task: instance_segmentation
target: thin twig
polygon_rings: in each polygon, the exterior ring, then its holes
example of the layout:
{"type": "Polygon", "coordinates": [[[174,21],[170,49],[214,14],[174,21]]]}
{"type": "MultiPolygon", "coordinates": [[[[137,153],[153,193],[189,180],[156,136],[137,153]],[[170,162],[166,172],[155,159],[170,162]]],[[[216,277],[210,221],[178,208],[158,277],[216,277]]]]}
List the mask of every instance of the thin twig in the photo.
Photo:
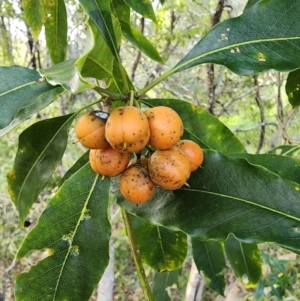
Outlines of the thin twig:
{"type": "MultiPolygon", "coordinates": [[[[162,68],[163,65],[160,63],[158,63],[156,67],[150,75],[145,85],[146,86],[155,79],[155,77],[159,76],[161,74],[162,68]]],[[[164,57],[163,57],[165,61],[167,60],[171,52],[177,47],[178,43],[174,46],[172,50],[170,50],[171,44],[171,39],[168,39],[166,43],[162,52],[164,57]]],[[[177,19],[175,14],[174,11],[171,11],[170,26],[170,34],[172,34],[174,30],[177,19]]]]}
{"type": "MultiPolygon", "coordinates": [[[[131,74],[131,79],[133,83],[135,77],[135,73],[139,64],[141,57],[141,52],[142,51],[138,50],[136,56],[136,57],[133,64],[131,74]]],[[[145,21],[144,17],[141,17],[140,20],[140,30],[141,34],[144,34],[144,29],[145,21]]]]}
{"type": "Polygon", "coordinates": [[[266,129],[265,124],[265,120],[264,109],[261,101],[260,90],[258,81],[258,77],[259,76],[255,75],[253,76],[254,84],[255,88],[256,86],[255,93],[255,100],[259,109],[260,113],[260,121],[261,126],[259,142],[257,148],[256,153],[258,154],[262,148],[264,143],[265,137],[265,133],[266,129]]]}
{"type": "Polygon", "coordinates": [[[280,71],[276,73],[277,87],[277,114],[278,118],[282,123],[283,121],[284,115],[283,110],[283,106],[281,94],[281,86],[282,84],[280,71]]]}
{"type": "MultiPolygon", "coordinates": [[[[207,73],[207,77],[208,97],[208,111],[212,114],[214,114],[214,109],[216,102],[216,97],[215,93],[216,89],[215,78],[214,65],[212,64],[208,64],[206,65],[207,73]]],[[[212,17],[211,20],[211,27],[212,27],[219,23],[220,21],[223,10],[224,4],[224,0],[219,0],[215,13],[212,17]]]]}
{"type": "MultiPolygon", "coordinates": [[[[231,100],[226,103],[222,105],[221,103],[219,104],[223,107],[222,108],[216,116],[218,117],[222,115],[223,113],[227,112],[229,107],[235,102],[241,99],[242,99],[246,98],[244,97],[252,93],[256,90],[256,86],[252,86],[248,91],[242,93],[235,97],[232,97],[231,100]]],[[[264,84],[260,85],[260,88],[267,87],[271,85],[277,84],[275,83],[277,82],[272,82],[269,84],[264,84]]]]}
{"type": "Polygon", "coordinates": [[[236,128],[238,129],[233,129],[233,132],[246,132],[255,130],[262,127],[263,126],[267,126],[271,125],[276,127],[277,129],[278,125],[278,124],[274,122],[264,122],[263,124],[261,123],[258,124],[253,126],[246,129],[236,128]]]}

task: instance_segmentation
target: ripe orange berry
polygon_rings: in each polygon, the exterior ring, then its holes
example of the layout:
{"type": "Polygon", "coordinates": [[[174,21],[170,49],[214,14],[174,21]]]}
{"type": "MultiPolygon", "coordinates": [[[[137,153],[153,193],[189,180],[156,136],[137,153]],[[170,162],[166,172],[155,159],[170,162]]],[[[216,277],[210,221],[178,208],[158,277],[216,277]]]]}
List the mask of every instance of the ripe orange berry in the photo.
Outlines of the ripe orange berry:
{"type": "Polygon", "coordinates": [[[106,119],[101,118],[96,115],[98,111],[91,111],[81,116],[78,120],[75,126],[75,131],[76,135],[81,143],[83,145],[88,148],[93,149],[99,149],[104,148],[109,146],[109,144],[105,138],[105,129],[106,119]]]}
{"type": "Polygon", "coordinates": [[[173,190],[178,189],[184,185],[190,176],[191,170],[190,163],[184,152],[178,149],[172,148],[173,149],[161,150],[156,150],[151,156],[148,163],[149,168],[150,176],[153,182],[162,187],[166,189],[173,190]]]}
{"type": "Polygon", "coordinates": [[[183,133],[183,124],[181,119],[179,115],[172,109],[168,107],[162,106],[151,108],[145,111],[145,115],[147,116],[149,124],[150,130],[150,137],[149,144],[157,149],[168,149],[175,145],[180,139],[183,133]]]}
{"type": "Polygon", "coordinates": [[[204,158],[204,154],[202,149],[198,144],[191,140],[181,140],[176,144],[176,148],[177,147],[185,153],[190,162],[191,166],[191,170],[192,172],[196,170],[203,162],[204,158]]]}
{"type": "Polygon", "coordinates": [[[119,107],[112,111],[107,121],[106,126],[106,139],[114,149],[121,151],[126,151],[130,153],[139,151],[145,147],[149,140],[150,134],[149,126],[147,118],[143,112],[137,108],[132,106],[127,106],[125,107],[119,107]]]}
{"type": "Polygon", "coordinates": [[[129,201],[137,204],[141,204],[147,201],[152,197],[156,190],[156,186],[150,178],[148,168],[140,164],[135,164],[128,167],[121,176],[119,183],[120,191],[124,198],[129,201]]]}
{"type": "Polygon", "coordinates": [[[129,162],[129,154],[126,152],[119,152],[115,150],[109,146],[109,147],[102,149],[90,149],[89,160],[91,167],[95,172],[104,176],[113,177],[118,175],[123,172],[126,168],[129,162]]]}

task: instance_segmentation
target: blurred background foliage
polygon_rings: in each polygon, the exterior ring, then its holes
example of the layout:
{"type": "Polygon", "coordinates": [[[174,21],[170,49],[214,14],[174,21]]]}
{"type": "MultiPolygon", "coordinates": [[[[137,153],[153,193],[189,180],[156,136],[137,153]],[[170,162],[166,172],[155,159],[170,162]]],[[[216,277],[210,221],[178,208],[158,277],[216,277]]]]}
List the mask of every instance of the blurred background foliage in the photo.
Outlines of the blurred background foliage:
{"type": "MultiPolygon", "coordinates": [[[[249,153],[264,153],[281,144],[298,144],[300,140],[299,121],[299,109],[293,109],[288,102],[285,90],[286,79],[288,74],[271,71],[251,77],[242,77],[234,74],[225,67],[207,64],[199,66],[173,75],[149,91],[148,97],[171,98],[179,98],[204,108],[216,116],[233,131],[245,146],[249,153]]],[[[157,20],[157,24],[133,12],[131,16],[131,23],[147,37],[157,49],[166,64],[157,63],[146,57],[126,40],[121,43],[121,57],[128,73],[136,88],[141,88],[170,68],[200,40],[216,22],[240,15],[247,4],[247,0],[229,0],[225,1],[209,0],[165,0],[162,6],[159,1],[153,1],[157,20]],[[219,3],[223,3],[221,16],[216,20],[219,3]]],[[[30,228],[34,225],[56,187],[59,180],[85,150],[78,145],[74,145],[75,138],[74,131],[70,132],[68,147],[62,161],[38,201],[31,210],[28,219],[28,227],[20,228],[17,213],[7,193],[6,174],[12,167],[18,141],[18,135],[31,124],[41,119],[70,113],[95,99],[95,94],[89,90],[76,95],[65,94],[58,100],[29,120],[23,123],[0,140],[0,161],[1,165],[0,182],[0,279],[4,278],[0,290],[0,300],[13,301],[13,276],[6,273],[22,240],[30,228]]],[[[51,66],[51,60],[46,46],[44,28],[35,40],[25,20],[21,5],[23,1],[0,0],[0,66],[16,64],[37,70],[51,66]]],[[[260,246],[264,263],[263,277],[256,288],[242,289],[240,300],[300,300],[299,269],[296,255],[285,250],[266,244],[260,246]]],[[[113,231],[112,240],[115,259],[115,275],[114,300],[142,300],[142,292],[138,282],[125,233],[117,207],[112,208],[113,231]]],[[[84,52],[86,36],[85,18],[77,1],[66,0],[68,19],[68,50],[67,59],[77,58],[84,52]]],[[[186,285],[189,278],[191,262],[189,253],[176,285],[170,287],[171,300],[184,300],[186,285]]],[[[226,300],[204,285],[200,300],[226,300]]],[[[232,283],[233,276],[228,266],[227,276],[228,286],[232,283]]],[[[154,278],[154,272],[149,268],[145,268],[150,280],[154,278]]],[[[98,300],[96,291],[91,300],[98,300]]]]}

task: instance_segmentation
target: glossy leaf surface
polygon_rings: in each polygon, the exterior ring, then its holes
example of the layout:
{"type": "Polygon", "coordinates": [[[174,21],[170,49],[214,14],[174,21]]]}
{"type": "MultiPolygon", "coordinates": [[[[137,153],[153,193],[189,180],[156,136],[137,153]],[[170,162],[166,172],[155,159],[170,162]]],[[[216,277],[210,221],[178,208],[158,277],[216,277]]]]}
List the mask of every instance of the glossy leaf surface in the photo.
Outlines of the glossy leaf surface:
{"type": "Polygon", "coordinates": [[[199,64],[208,63],[214,63],[224,65],[232,71],[241,75],[251,75],[271,69],[275,69],[279,71],[288,71],[296,69],[300,67],[300,54],[298,50],[300,46],[300,35],[298,29],[300,25],[300,0],[272,0],[274,1],[263,0],[253,5],[248,9],[239,17],[226,20],[213,27],[206,36],[204,36],[178,64],[173,68],[172,73],[184,70],[199,64]]]}
{"type": "MultiPolygon", "coordinates": [[[[84,77],[91,77],[99,79],[103,79],[108,77],[111,78],[113,77],[112,71],[113,67],[114,57],[112,54],[103,37],[96,26],[93,21],[89,19],[87,23],[88,27],[87,34],[86,53],[77,60],[76,63],[77,68],[81,71],[81,75],[84,77]]],[[[122,34],[119,24],[115,18],[113,22],[116,33],[117,43],[119,44],[122,34]]]]}
{"type": "Polygon", "coordinates": [[[296,71],[290,72],[287,78],[285,89],[286,89],[286,93],[288,97],[289,102],[294,108],[299,106],[300,104],[300,69],[297,69],[296,71]]]}
{"type": "Polygon", "coordinates": [[[81,92],[86,89],[92,88],[94,85],[86,81],[81,75],[78,70],[76,66],[76,60],[74,59],[72,60],[68,60],[57,64],[51,67],[43,69],[39,71],[41,75],[45,77],[50,84],[55,85],[61,85],[65,89],[70,92],[75,94],[81,92]]]}
{"type": "Polygon", "coordinates": [[[257,245],[253,244],[244,244],[235,239],[231,234],[225,242],[224,247],[225,245],[226,254],[231,266],[234,271],[235,275],[242,279],[243,283],[248,287],[252,287],[256,285],[260,278],[262,274],[262,264],[260,256],[260,252],[257,245]]]}
{"type": "Polygon", "coordinates": [[[199,272],[201,269],[210,279],[209,287],[216,291],[222,295],[224,294],[225,284],[224,274],[226,269],[225,259],[224,257],[222,245],[216,241],[208,241],[204,242],[193,238],[192,243],[193,258],[199,272]]]}
{"type": "Polygon", "coordinates": [[[48,3],[49,9],[47,18],[45,24],[45,32],[47,45],[50,55],[52,62],[56,64],[65,60],[67,52],[67,29],[68,31],[67,16],[65,2],[61,0],[53,0],[48,3]]]}
{"type": "Polygon", "coordinates": [[[65,182],[50,201],[40,218],[37,224],[29,233],[18,251],[17,260],[22,258],[31,251],[38,250],[47,250],[49,256],[41,260],[28,271],[17,276],[16,283],[16,301],[27,301],[37,300],[54,301],[81,301],[88,300],[104,272],[109,260],[109,248],[110,226],[107,215],[110,180],[106,179],[102,181],[99,176],[95,174],[87,164],[65,182]]]}
{"type": "Polygon", "coordinates": [[[172,108],[179,114],[183,122],[185,131],[182,139],[190,139],[200,144],[202,147],[214,149],[225,153],[230,152],[247,152],[242,144],[226,126],[215,117],[203,109],[181,100],[175,99],[146,99],[141,101],[149,107],[156,106],[167,106],[172,108]]]}
{"type": "Polygon", "coordinates": [[[126,202],[121,204],[133,213],[154,223],[168,227],[173,230],[181,230],[195,238],[206,240],[210,239],[225,240],[229,233],[233,233],[239,240],[249,243],[257,243],[267,241],[275,242],[285,247],[296,250],[300,250],[300,237],[298,229],[300,222],[300,214],[299,203],[300,185],[295,183],[284,180],[277,175],[260,166],[250,164],[245,158],[230,158],[216,151],[206,150],[203,167],[192,173],[188,183],[190,187],[186,187],[173,191],[165,191],[153,198],[144,205],[137,208],[129,206],[126,202]]]}
{"type": "Polygon", "coordinates": [[[114,30],[111,14],[111,9],[110,5],[111,5],[109,0],[79,0],[80,4],[81,4],[85,11],[93,21],[103,36],[103,37],[111,52],[117,61],[119,61],[117,41],[114,30]]]}
{"type": "Polygon", "coordinates": [[[0,115],[0,136],[5,134],[17,125],[48,105],[56,99],[63,92],[63,88],[58,86],[52,86],[42,79],[38,72],[19,66],[11,66],[9,67],[0,67],[0,108],[1,106],[0,115]]]}
{"type": "Polygon", "coordinates": [[[171,231],[163,227],[156,226],[137,217],[133,217],[132,222],[139,250],[143,261],[154,269],[159,272],[174,270],[180,268],[186,257],[187,251],[187,239],[185,233],[171,231]]]}
{"type": "Polygon", "coordinates": [[[67,144],[69,128],[74,118],[72,114],[41,121],[34,124],[25,130],[19,137],[19,142],[18,149],[12,170],[7,175],[8,186],[10,195],[18,210],[21,223],[23,223],[32,205],[37,199],[38,195],[42,191],[63,155],[67,144]]]}

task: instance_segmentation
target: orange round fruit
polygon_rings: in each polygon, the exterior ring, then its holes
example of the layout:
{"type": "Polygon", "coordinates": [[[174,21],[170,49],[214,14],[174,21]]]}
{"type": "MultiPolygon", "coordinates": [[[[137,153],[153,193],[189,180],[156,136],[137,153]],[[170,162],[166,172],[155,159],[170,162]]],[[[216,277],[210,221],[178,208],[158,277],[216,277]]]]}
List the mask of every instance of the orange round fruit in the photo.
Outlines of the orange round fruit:
{"type": "Polygon", "coordinates": [[[166,189],[173,190],[178,189],[184,185],[190,176],[191,170],[190,163],[184,152],[177,148],[171,148],[173,149],[161,150],[156,150],[151,156],[148,163],[149,170],[152,181],[158,185],[166,189]]]}
{"type": "Polygon", "coordinates": [[[106,138],[110,145],[115,149],[121,151],[126,151],[130,153],[139,151],[145,147],[149,140],[150,134],[149,126],[147,118],[143,112],[137,108],[132,106],[119,107],[112,111],[107,121],[105,130],[106,138]]]}
{"type": "Polygon", "coordinates": [[[129,201],[138,204],[144,203],[150,199],[153,195],[155,193],[156,187],[155,183],[150,179],[148,168],[140,164],[135,164],[128,167],[121,176],[119,183],[120,191],[124,198],[129,201]]]}
{"type": "Polygon", "coordinates": [[[113,177],[118,175],[123,172],[126,168],[129,162],[129,154],[126,152],[120,152],[114,149],[109,146],[109,147],[102,149],[90,149],[89,160],[91,167],[95,172],[104,176],[113,177]]]}
{"type": "Polygon", "coordinates": [[[191,166],[191,170],[192,172],[196,170],[202,164],[204,160],[204,154],[202,149],[198,144],[191,140],[181,140],[176,144],[176,148],[177,147],[185,153],[190,162],[191,166]]]}
{"type": "Polygon", "coordinates": [[[150,137],[149,144],[157,149],[168,149],[175,145],[180,139],[183,133],[183,123],[179,115],[172,109],[168,107],[162,106],[151,108],[145,111],[145,115],[147,116],[149,124],[150,130],[150,137]]]}
{"type": "Polygon", "coordinates": [[[105,129],[106,119],[101,118],[96,115],[98,111],[91,111],[81,116],[78,120],[75,126],[75,133],[82,145],[88,148],[93,149],[101,149],[109,146],[109,144],[105,138],[105,129]]]}

